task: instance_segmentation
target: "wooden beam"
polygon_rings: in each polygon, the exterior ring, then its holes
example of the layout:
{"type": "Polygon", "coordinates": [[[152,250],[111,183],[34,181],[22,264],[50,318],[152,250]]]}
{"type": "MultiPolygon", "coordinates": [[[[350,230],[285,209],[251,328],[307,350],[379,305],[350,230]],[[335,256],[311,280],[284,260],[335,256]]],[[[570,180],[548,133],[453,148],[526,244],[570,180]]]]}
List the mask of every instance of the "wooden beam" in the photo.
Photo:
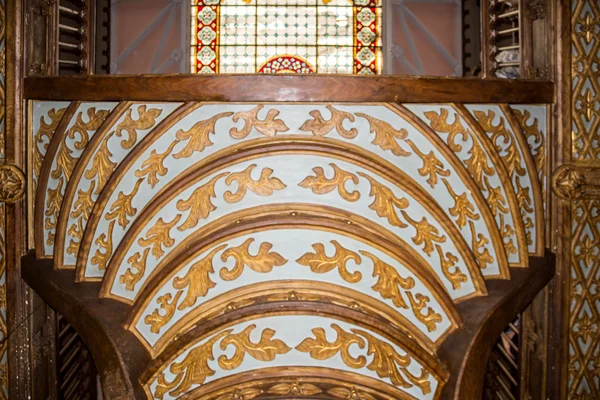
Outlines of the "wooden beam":
{"type": "Polygon", "coordinates": [[[503,80],[496,79],[412,77],[385,76],[377,77],[318,75],[305,76],[261,75],[151,75],[121,76],[108,76],[48,77],[31,77],[25,79],[25,98],[39,100],[115,101],[123,100],[142,101],[211,101],[234,102],[310,102],[314,101],[333,102],[359,102],[444,103],[448,102],[467,103],[526,103],[533,104],[552,103],[554,95],[553,83],[548,81],[503,80]]]}

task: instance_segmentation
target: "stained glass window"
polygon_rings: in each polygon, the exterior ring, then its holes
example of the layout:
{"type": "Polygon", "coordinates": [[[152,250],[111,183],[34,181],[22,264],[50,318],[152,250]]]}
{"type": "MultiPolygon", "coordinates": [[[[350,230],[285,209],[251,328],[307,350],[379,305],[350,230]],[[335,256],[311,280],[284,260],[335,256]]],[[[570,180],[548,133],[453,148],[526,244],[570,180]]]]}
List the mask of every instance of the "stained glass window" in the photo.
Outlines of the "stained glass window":
{"type": "Polygon", "coordinates": [[[191,72],[198,73],[325,73],[350,74],[380,74],[382,69],[381,42],[381,0],[192,0],[191,65],[191,72]]]}

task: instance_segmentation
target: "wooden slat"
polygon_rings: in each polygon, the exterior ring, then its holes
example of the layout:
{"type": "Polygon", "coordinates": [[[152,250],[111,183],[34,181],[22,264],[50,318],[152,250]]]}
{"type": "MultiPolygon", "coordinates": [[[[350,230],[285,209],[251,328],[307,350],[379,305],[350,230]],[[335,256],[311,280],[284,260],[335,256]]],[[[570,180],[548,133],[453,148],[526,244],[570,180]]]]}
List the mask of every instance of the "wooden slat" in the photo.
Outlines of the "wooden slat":
{"type": "Polygon", "coordinates": [[[392,76],[372,77],[350,76],[293,76],[237,75],[202,76],[185,74],[181,75],[93,76],[63,77],[31,77],[25,79],[25,98],[40,100],[71,100],[104,101],[130,100],[135,101],[223,101],[235,102],[254,101],[258,102],[279,101],[304,102],[313,101],[365,102],[402,102],[407,103],[430,102],[483,103],[552,103],[554,87],[550,81],[535,81],[465,78],[413,78],[392,76]]]}

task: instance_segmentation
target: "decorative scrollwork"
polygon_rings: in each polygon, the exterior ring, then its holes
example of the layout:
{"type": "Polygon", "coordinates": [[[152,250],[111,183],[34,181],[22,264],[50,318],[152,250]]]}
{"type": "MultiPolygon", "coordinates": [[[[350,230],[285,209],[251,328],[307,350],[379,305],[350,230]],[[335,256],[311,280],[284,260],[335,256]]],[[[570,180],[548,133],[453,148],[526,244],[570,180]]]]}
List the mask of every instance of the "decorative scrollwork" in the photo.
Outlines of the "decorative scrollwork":
{"type": "Polygon", "coordinates": [[[47,123],[44,116],[41,116],[39,122],[39,128],[35,135],[34,142],[35,141],[33,162],[34,176],[38,177],[40,173],[43,161],[43,156],[41,151],[38,146],[42,144],[46,151],[60,121],[64,115],[66,108],[63,108],[58,110],[54,109],[49,110],[47,116],[51,121],[47,123]]]}
{"type": "Polygon", "coordinates": [[[249,135],[253,128],[263,135],[269,137],[275,136],[280,132],[285,132],[289,130],[283,120],[277,118],[279,111],[275,109],[270,109],[267,114],[264,120],[259,119],[258,115],[259,111],[263,109],[264,105],[260,105],[249,111],[237,112],[232,118],[234,123],[237,123],[241,118],[244,122],[244,126],[241,130],[235,127],[230,129],[230,136],[235,139],[241,139],[245,138],[249,135]]]}
{"type": "Polygon", "coordinates": [[[157,221],[155,225],[147,231],[145,238],[141,238],[138,240],[138,244],[143,247],[151,247],[151,253],[157,260],[164,255],[163,246],[168,248],[174,245],[175,241],[170,235],[170,230],[178,223],[181,218],[181,215],[177,215],[171,222],[165,222],[162,217],[157,221]]]}
{"type": "Polygon", "coordinates": [[[157,119],[163,111],[159,109],[151,109],[147,110],[147,105],[140,105],[137,110],[138,114],[138,120],[133,119],[132,114],[133,110],[131,107],[127,112],[123,121],[118,124],[116,128],[116,137],[122,137],[125,131],[128,135],[127,139],[121,140],[121,145],[123,149],[130,149],[137,141],[137,130],[146,130],[152,128],[155,124],[157,119]]]}
{"type": "Polygon", "coordinates": [[[24,173],[16,166],[11,164],[0,165],[0,202],[9,203],[16,203],[22,198],[26,187],[25,183],[26,181],[24,173]]]}
{"type": "Polygon", "coordinates": [[[226,281],[236,280],[241,275],[245,266],[256,272],[263,273],[269,273],[274,267],[286,265],[287,260],[277,252],[271,251],[272,247],[272,243],[264,242],[260,244],[258,253],[252,256],[249,249],[250,245],[254,242],[254,238],[248,238],[242,245],[225,250],[221,256],[221,260],[225,262],[228,258],[233,257],[235,264],[232,269],[222,268],[219,273],[222,279],[226,281]]]}
{"type": "Polygon", "coordinates": [[[461,286],[461,284],[468,281],[468,279],[466,275],[462,273],[460,269],[456,264],[458,262],[458,258],[456,256],[449,252],[444,253],[439,245],[435,245],[435,248],[438,254],[440,259],[440,263],[444,276],[451,282],[453,289],[458,290],[461,286]],[[454,268],[454,271],[451,271],[451,268],[454,268]]]}
{"type": "Polygon", "coordinates": [[[135,216],[137,209],[132,206],[133,199],[137,193],[143,179],[138,179],[135,184],[131,192],[127,196],[122,192],[119,193],[116,201],[111,205],[110,212],[106,214],[105,218],[110,221],[116,219],[120,225],[124,228],[129,224],[129,217],[135,216]]]}
{"type": "Polygon", "coordinates": [[[113,131],[104,138],[100,147],[94,155],[92,162],[92,166],[84,173],[85,179],[92,180],[97,177],[97,186],[95,194],[99,195],[109,178],[117,164],[109,158],[113,155],[108,148],[108,143],[114,133],[113,131]]]}
{"type": "Polygon", "coordinates": [[[194,191],[187,200],[179,200],[176,205],[178,210],[184,212],[189,210],[189,215],[181,226],[178,227],[178,230],[183,231],[193,228],[197,225],[200,219],[205,219],[217,208],[212,203],[211,199],[216,197],[215,188],[217,181],[226,176],[229,173],[225,172],[215,176],[208,182],[194,190],[194,191]]]}
{"type": "Polygon", "coordinates": [[[173,158],[178,159],[190,157],[194,152],[202,152],[206,147],[214,145],[209,138],[209,134],[215,134],[215,125],[219,119],[234,115],[230,112],[225,112],[215,115],[207,120],[199,121],[187,131],[181,129],[177,131],[176,136],[177,140],[182,141],[188,141],[185,147],[177,153],[173,155],[173,158]]]}
{"type": "Polygon", "coordinates": [[[341,246],[341,244],[335,240],[331,241],[335,248],[335,253],[332,257],[327,256],[324,245],[320,243],[313,244],[314,253],[308,252],[295,261],[301,265],[310,267],[311,271],[316,273],[323,274],[337,268],[340,276],[346,281],[350,283],[358,283],[362,278],[361,272],[357,271],[350,273],[347,268],[348,261],[352,260],[358,265],[362,262],[358,254],[341,246]]]}
{"type": "Polygon", "coordinates": [[[346,189],[345,185],[347,181],[351,181],[356,185],[358,185],[359,181],[358,177],[354,174],[343,170],[333,163],[330,164],[334,171],[334,176],[330,179],[326,177],[322,167],[316,167],[312,169],[316,176],[309,176],[299,183],[299,186],[310,189],[316,194],[327,194],[337,189],[339,195],[344,199],[352,202],[357,201],[360,197],[360,192],[355,190],[351,192],[346,189]]]}
{"type": "Polygon", "coordinates": [[[434,249],[434,245],[433,242],[442,243],[446,242],[446,237],[439,234],[438,229],[429,223],[424,216],[420,221],[413,220],[405,211],[401,211],[405,219],[415,228],[416,232],[415,236],[413,238],[413,242],[417,245],[423,245],[423,251],[430,256],[434,249]]]}
{"type": "Polygon", "coordinates": [[[440,176],[447,177],[451,175],[450,171],[445,169],[443,164],[435,155],[433,151],[432,151],[427,154],[422,153],[417,147],[411,140],[407,139],[406,141],[413,150],[421,159],[423,163],[422,167],[417,171],[424,177],[429,175],[427,181],[433,189],[437,185],[438,181],[438,175],[440,176]]]}
{"type": "Polygon", "coordinates": [[[400,220],[396,212],[396,208],[400,209],[404,209],[408,208],[409,204],[408,200],[404,198],[397,198],[392,191],[392,190],[377,181],[373,178],[361,172],[357,174],[368,180],[371,186],[370,196],[374,196],[374,202],[368,207],[375,211],[379,217],[386,218],[390,224],[402,228],[409,226],[400,220]]]}
{"type": "Polygon", "coordinates": [[[330,133],[335,128],[339,135],[347,139],[353,139],[358,135],[358,131],[355,127],[349,130],[345,129],[343,125],[344,120],[349,120],[350,122],[354,122],[355,118],[353,114],[335,109],[332,105],[327,105],[326,107],[331,113],[331,120],[325,120],[319,110],[314,110],[309,113],[314,119],[306,121],[299,130],[312,132],[311,133],[316,136],[325,136],[330,133]]]}
{"type": "Polygon", "coordinates": [[[258,180],[253,180],[251,176],[252,172],[257,165],[256,164],[252,164],[243,171],[230,174],[225,181],[226,185],[230,185],[234,182],[237,182],[237,191],[234,193],[230,191],[226,191],[224,194],[224,200],[230,203],[236,203],[240,201],[245,197],[247,190],[261,196],[271,196],[275,190],[283,190],[286,186],[282,181],[275,177],[271,177],[273,170],[269,168],[263,168],[258,180]]]}
{"type": "Polygon", "coordinates": [[[396,130],[388,123],[363,113],[357,113],[356,115],[367,120],[370,125],[370,132],[375,134],[375,138],[371,143],[386,151],[389,150],[395,155],[405,157],[410,156],[411,153],[405,150],[398,144],[397,139],[406,139],[408,135],[407,131],[404,129],[396,130]]]}
{"type": "Polygon", "coordinates": [[[148,177],[148,183],[153,189],[159,181],[157,176],[164,176],[169,171],[164,165],[164,160],[172,151],[175,145],[180,142],[174,140],[164,153],[159,153],[154,150],[151,153],[148,159],[143,162],[140,169],[134,172],[136,177],[148,177]]]}
{"type": "Polygon", "coordinates": [[[449,209],[450,215],[457,217],[457,224],[461,229],[465,226],[468,220],[480,220],[480,215],[475,212],[474,205],[468,200],[467,193],[464,193],[460,195],[456,194],[449,182],[445,179],[442,179],[450,195],[454,199],[455,203],[454,207],[449,209]]]}

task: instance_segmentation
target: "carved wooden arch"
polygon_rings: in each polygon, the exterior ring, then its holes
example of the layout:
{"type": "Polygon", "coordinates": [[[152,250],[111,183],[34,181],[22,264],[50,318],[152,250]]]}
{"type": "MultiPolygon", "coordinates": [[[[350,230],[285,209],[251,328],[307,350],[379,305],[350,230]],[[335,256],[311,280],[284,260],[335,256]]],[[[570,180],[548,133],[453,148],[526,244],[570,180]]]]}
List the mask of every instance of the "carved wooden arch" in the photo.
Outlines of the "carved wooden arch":
{"type": "MultiPolygon", "coordinates": [[[[206,96],[217,103],[180,103],[191,97],[172,97],[163,103],[149,103],[150,97],[107,96],[112,106],[85,145],[67,134],[78,111],[94,108],[94,92],[72,97],[73,102],[58,125],[47,152],[40,155],[42,170],[30,172],[34,182],[40,182],[34,213],[43,234],[33,241],[35,252],[23,259],[25,279],[70,319],[77,319],[79,303],[92,321],[77,326],[99,363],[109,393],[126,398],[235,398],[245,393],[266,399],[289,396],[308,398],[318,392],[320,398],[361,397],[368,398],[475,398],[480,389],[482,368],[477,367],[493,345],[486,342],[552,277],[553,257],[538,257],[542,234],[523,255],[525,233],[519,196],[511,181],[503,150],[495,146],[486,128],[463,103],[474,100],[459,90],[455,105],[446,97],[422,99],[423,110],[439,111],[439,103],[460,115],[472,141],[477,140],[496,177],[513,233],[507,233],[491,197],[480,189],[477,172],[482,160],[460,153],[428,119],[408,110],[416,105],[366,102],[356,98],[349,103],[281,102],[281,97],[265,102],[242,103],[206,96]],[[234,289],[224,289],[197,303],[205,308],[183,309],[171,327],[150,340],[149,328],[137,329],[138,322],[152,311],[147,305],[164,295],[165,304],[172,305],[171,277],[181,277],[188,264],[226,243],[257,245],[249,253],[252,258],[266,241],[247,242],[247,238],[278,236],[287,246],[264,247],[265,254],[276,252],[298,271],[307,270],[306,275],[285,279],[242,278],[234,289]],[[424,288],[420,302],[438,302],[453,326],[433,341],[427,329],[415,330],[394,308],[372,294],[376,280],[370,281],[371,289],[338,285],[335,270],[317,274],[296,262],[305,254],[318,252],[309,239],[311,230],[350,239],[340,244],[356,254],[368,248],[401,276],[402,267],[414,274],[414,284],[424,288]],[[222,171],[248,172],[248,179],[258,183],[272,160],[294,160],[305,169],[289,172],[295,179],[254,196],[265,200],[263,204],[240,201],[211,205],[224,210],[170,240],[161,239],[152,265],[148,277],[128,303],[111,299],[122,268],[140,261],[131,258],[150,238],[149,230],[158,221],[168,222],[175,218],[176,202],[185,199],[222,171]],[[346,178],[317,194],[312,188],[288,190],[290,198],[273,194],[304,181],[315,165],[323,166],[325,182],[335,180],[325,166],[337,163],[344,172],[364,172],[387,187],[397,200],[381,202],[395,213],[412,208],[410,234],[401,234],[377,206],[372,181],[346,178]],[[464,259],[477,296],[461,295],[431,271],[464,259]],[[86,276],[93,252],[105,245],[110,220],[117,221],[123,209],[123,224],[106,254],[105,270],[86,276]],[[63,145],[78,149],[75,160],[69,160],[69,179],[59,191],[51,171],[63,145]],[[363,351],[344,357],[342,347],[336,348],[336,325],[363,351]],[[191,353],[202,354],[196,372],[188,376],[184,366],[191,353]],[[487,256],[481,246],[494,250],[492,274],[478,267],[487,256]],[[427,240],[444,245],[439,260],[427,254],[427,240]],[[507,236],[515,237],[519,258],[511,257],[507,236]],[[342,198],[355,190],[365,198],[357,204],[342,198]],[[139,189],[138,202],[114,204],[139,189]],[[55,246],[43,244],[54,234],[62,236],[55,246]],[[428,392],[424,376],[437,379],[428,392]],[[319,344],[334,348],[319,356],[319,344]],[[53,217],[47,229],[44,224],[47,211],[53,217]],[[119,125],[127,119],[127,126],[118,138],[119,125]],[[357,205],[341,207],[333,198],[357,205]],[[307,240],[293,240],[296,230],[307,240]],[[61,253],[53,262],[41,258],[61,253]],[[483,230],[468,230],[471,222],[483,230]],[[426,231],[439,239],[426,239],[426,231]]],[[[542,198],[535,152],[516,116],[507,118],[529,177],[524,183],[531,204],[538,205],[542,198]]],[[[218,196],[242,190],[241,183],[233,181],[218,188],[218,196]]],[[[512,113],[505,104],[514,102],[509,97],[492,101],[507,115],[512,113]]],[[[370,94],[380,90],[374,98],[385,100],[385,90],[374,79],[370,94]]],[[[537,214],[528,229],[540,230],[537,214]]],[[[211,268],[220,270],[222,261],[211,261],[211,268]]],[[[361,271],[364,278],[376,268],[369,267],[361,271]]],[[[264,180],[280,176],[273,169],[264,180]]],[[[473,102],[484,104],[489,93],[473,102]]],[[[210,202],[198,206],[209,211],[210,202]]],[[[397,295],[409,303],[407,293],[397,295]]],[[[331,246],[324,255],[332,259],[331,246]]]]}

